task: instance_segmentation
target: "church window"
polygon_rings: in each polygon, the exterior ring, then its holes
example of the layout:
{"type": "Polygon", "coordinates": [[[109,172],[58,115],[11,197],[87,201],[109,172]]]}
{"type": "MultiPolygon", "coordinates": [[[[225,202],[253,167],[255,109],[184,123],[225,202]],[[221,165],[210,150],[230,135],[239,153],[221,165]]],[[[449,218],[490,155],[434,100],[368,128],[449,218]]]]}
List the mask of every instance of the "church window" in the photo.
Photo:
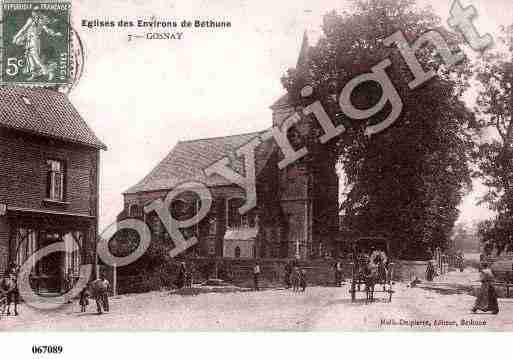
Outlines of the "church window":
{"type": "Polygon", "coordinates": [[[239,208],[240,208],[244,201],[242,198],[230,198],[227,202],[227,207],[228,227],[230,228],[234,228],[241,227],[243,224],[243,219],[239,212],[239,208]]]}
{"type": "Polygon", "coordinates": [[[211,217],[209,220],[209,235],[216,235],[217,233],[217,222],[216,218],[211,217]]]}

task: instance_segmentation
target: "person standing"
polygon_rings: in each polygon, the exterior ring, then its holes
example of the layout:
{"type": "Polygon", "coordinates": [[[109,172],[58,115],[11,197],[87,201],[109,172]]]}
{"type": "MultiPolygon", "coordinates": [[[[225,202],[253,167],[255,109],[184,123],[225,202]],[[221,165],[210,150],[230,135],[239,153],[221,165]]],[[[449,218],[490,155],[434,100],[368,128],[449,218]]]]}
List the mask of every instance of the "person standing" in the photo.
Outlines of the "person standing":
{"type": "Polygon", "coordinates": [[[435,269],[432,261],[430,259],[427,264],[426,273],[426,280],[430,282],[434,280],[433,279],[435,274],[435,269]]]}
{"type": "Polygon", "coordinates": [[[290,288],[291,284],[292,267],[290,262],[286,262],[284,272],[285,270],[284,276],[285,274],[284,280],[286,289],[290,288]]]}
{"type": "Polygon", "coordinates": [[[472,309],[472,313],[476,313],[478,309],[484,312],[490,311],[493,314],[498,314],[499,310],[497,296],[495,289],[493,285],[494,276],[491,270],[488,266],[488,263],[484,262],[482,265],[482,269],[480,269],[480,278],[481,286],[480,291],[477,297],[474,305],[472,309]]]}
{"type": "Polygon", "coordinates": [[[81,308],[81,311],[82,313],[86,312],[87,308],[87,307],[89,304],[89,293],[87,287],[85,289],[84,287],[80,293],[79,300],[79,304],[81,308]]]}
{"type": "Polygon", "coordinates": [[[458,265],[460,272],[463,272],[464,270],[464,257],[463,252],[460,252],[458,255],[458,265]]]}
{"type": "Polygon", "coordinates": [[[177,280],[177,284],[176,282],[178,288],[181,289],[185,286],[186,282],[187,272],[186,263],[181,261],[180,266],[177,280]]]}
{"type": "Polygon", "coordinates": [[[254,289],[255,291],[259,291],[259,279],[261,271],[260,266],[258,262],[255,262],[255,264],[253,268],[254,289]]]}
{"type": "Polygon", "coordinates": [[[304,268],[299,271],[299,282],[301,289],[302,293],[303,292],[305,291],[307,286],[306,273],[306,268],[305,270],[304,268]]]}
{"type": "Polygon", "coordinates": [[[336,286],[339,287],[341,286],[342,280],[342,262],[339,260],[338,260],[335,265],[335,278],[336,286]]]}
{"type": "Polygon", "coordinates": [[[102,314],[102,311],[109,312],[109,307],[108,292],[110,287],[110,283],[102,272],[99,276],[99,279],[94,280],[90,285],[92,295],[96,301],[97,309],[98,314],[102,314]]]}

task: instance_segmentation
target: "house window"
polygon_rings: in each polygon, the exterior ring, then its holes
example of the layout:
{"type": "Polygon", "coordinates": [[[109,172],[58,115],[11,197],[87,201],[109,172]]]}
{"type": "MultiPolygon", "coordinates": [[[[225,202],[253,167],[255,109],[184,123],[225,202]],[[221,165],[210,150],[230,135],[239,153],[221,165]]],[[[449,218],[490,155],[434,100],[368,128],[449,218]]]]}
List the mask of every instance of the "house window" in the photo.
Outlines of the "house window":
{"type": "Polygon", "coordinates": [[[47,193],[48,199],[56,201],[64,201],[64,165],[62,161],[54,160],[47,160],[47,193]]]}
{"type": "Polygon", "coordinates": [[[236,248],[235,246],[234,254],[235,258],[240,258],[241,254],[241,250],[239,246],[237,246],[236,248]]]}

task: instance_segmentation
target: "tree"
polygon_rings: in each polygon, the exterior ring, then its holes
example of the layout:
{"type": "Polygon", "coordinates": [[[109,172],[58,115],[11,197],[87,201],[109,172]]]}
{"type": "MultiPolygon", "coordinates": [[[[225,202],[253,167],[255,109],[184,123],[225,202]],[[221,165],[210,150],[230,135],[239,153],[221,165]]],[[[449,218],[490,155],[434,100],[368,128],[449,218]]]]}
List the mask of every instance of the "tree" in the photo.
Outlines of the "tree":
{"type": "Polygon", "coordinates": [[[456,224],[453,229],[452,236],[452,252],[459,252],[461,251],[466,252],[477,252],[479,249],[479,240],[476,233],[478,229],[475,225],[469,223],[465,223],[461,222],[456,224]]]}
{"type": "MultiPolygon", "coordinates": [[[[400,29],[411,42],[428,30],[435,29],[442,33],[454,51],[459,41],[458,37],[440,28],[440,20],[430,8],[418,9],[413,0],[369,0],[354,2],[354,12],[332,13],[325,15],[323,23],[323,35],[317,44],[309,50],[309,57],[304,65],[288,71],[282,82],[293,100],[307,104],[299,95],[300,90],[307,82],[314,87],[314,98],[321,101],[335,124],[343,123],[348,130],[340,137],[327,144],[337,153],[347,180],[348,192],[342,205],[343,225],[349,235],[385,235],[395,240],[396,253],[407,259],[425,259],[434,248],[448,246],[452,228],[458,216],[458,206],[462,197],[471,184],[468,163],[472,142],[468,128],[474,117],[460,98],[468,86],[469,71],[465,64],[449,69],[436,58],[432,48],[428,46],[417,51],[416,55],[426,70],[434,69],[439,75],[415,90],[410,90],[407,84],[412,76],[397,48],[383,45],[384,39],[400,29]],[[342,114],[333,95],[338,94],[349,80],[366,71],[388,57],[393,65],[386,69],[404,104],[401,115],[392,126],[385,131],[368,138],[363,134],[366,123],[362,121],[353,121],[342,114]]],[[[352,101],[357,108],[365,109],[373,106],[381,96],[381,89],[372,82],[366,82],[354,90],[352,101]]],[[[386,109],[369,120],[371,124],[382,121],[391,109],[386,109]]]]}
{"type": "Polygon", "coordinates": [[[496,244],[500,251],[513,242],[513,224],[511,219],[513,214],[513,120],[512,116],[513,102],[513,25],[501,28],[502,35],[499,39],[499,51],[492,53],[487,53],[476,66],[477,79],[481,88],[477,100],[477,110],[479,114],[477,130],[481,140],[474,156],[477,167],[475,174],[489,188],[482,200],[493,210],[497,212],[496,218],[483,223],[480,230],[483,240],[491,244],[496,244]]]}

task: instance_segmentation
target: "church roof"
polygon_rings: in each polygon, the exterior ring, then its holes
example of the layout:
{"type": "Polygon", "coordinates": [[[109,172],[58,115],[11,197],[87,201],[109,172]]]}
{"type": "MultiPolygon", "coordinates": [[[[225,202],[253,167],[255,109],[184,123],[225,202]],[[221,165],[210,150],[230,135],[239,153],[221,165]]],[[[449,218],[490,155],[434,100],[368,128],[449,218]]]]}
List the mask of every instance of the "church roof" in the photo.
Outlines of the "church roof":
{"type": "Polygon", "coordinates": [[[5,87],[0,89],[0,127],[8,128],[34,134],[88,146],[100,149],[106,149],[106,147],[97,137],[64,94],[52,90],[5,87]]]}
{"type": "Polygon", "coordinates": [[[278,109],[278,108],[291,106],[291,104],[290,97],[288,93],[286,93],[283,95],[270,106],[271,109],[274,110],[278,109]]]}
{"type": "Polygon", "coordinates": [[[257,227],[242,227],[238,228],[228,228],[225,234],[224,238],[225,242],[226,240],[241,241],[253,241],[255,240],[257,236],[259,231],[257,227]]]}
{"type": "MultiPolygon", "coordinates": [[[[244,175],[244,164],[242,159],[235,156],[235,151],[242,146],[263,133],[263,131],[236,135],[178,142],[168,155],[145,177],[138,183],[127,190],[125,194],[171,189],[184,182],[191,181],[200,182],[210,187],[234,184],[223,177],[216,174],[208,177],[204,173],[204,169],[226,156],[231,159],[231,168],[235,171],[244,175]]],[[[257,175],[263,169],[274,149],[274,141],[264,141],[255,149],[256,171],[257,175]]]]}

